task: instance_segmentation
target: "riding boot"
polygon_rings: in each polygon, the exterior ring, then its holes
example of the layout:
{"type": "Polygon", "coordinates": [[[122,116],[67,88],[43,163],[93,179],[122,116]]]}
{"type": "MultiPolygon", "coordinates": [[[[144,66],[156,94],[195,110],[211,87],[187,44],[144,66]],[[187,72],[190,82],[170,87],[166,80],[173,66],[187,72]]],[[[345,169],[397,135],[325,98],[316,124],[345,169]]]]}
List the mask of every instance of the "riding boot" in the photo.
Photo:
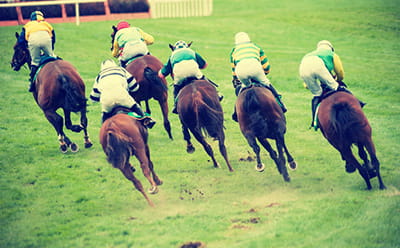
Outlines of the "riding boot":
{"type": "Polygon", "coordinates": [[[268,87],[271,91],[276,99],[278,103],[282,109],[283,113],[287,112],[287,110],[281,99],[282,97],[275,89],[271,83],[268,87]]]}
{"type": "Polygon", "coordinates": [[[120,66],[124,68],[126,68],[127,61],[120,60],[120,66]]]}
{"type": "Polygon", "coordinates": [[[312,127],[317,128],[316,123],[314,121],[315,117],[315,113],[318,105],[320,101],[320,97],[318,96],[314,96],[311,102],[312,117],[312,121],[311,122],[310,128],[312,127]]]}
{"type": "Polygon", "coordinates": [[[111,114],[110,113],[102,112],[102,123],[104,123],[107,119],[111,117],[111,114]]]}
{"type": "Polygon", "coordinates": [[[180,90],[181,86],[176,84],[174,84],[174,89],[173,93],[174,105],[172,111],[172,113],[177,114],[178,114],[177,109],[177,100],[178,102],[177,96],[180,90]]]}
{"type": "Polygon", "coordinates": [[[235,87],[235,95],[238,96],[242,89],[242,86],[241,85],[237,85],[239,86],[235,87]]]}
{"type": "Polygon", "coordinates": [[[141,116],[143,125],[151,129],[156,123],[151,117],[147,116],[146,115],[141,108],[139,104],[135,103],[131,108],[132,111],[141,116]]]}
{"type": "Polygon", "coordinates": [[[232,115],[232,120],[236,122],[238,122],[237,116],[236,107],[234,107],[234,111],[232,115]]]}
{"type": "MultiPolygon", "coordinates": [[[[202,79],[203,79],[207,81],[211,84],[217,88],[218,87],[219,87],[218,85],[208,78],[203,75],[202,79]]],[[[224,97],[220,92],[217,92],[219,100],[220,101],[222,101],[224,97]]]]}
{"type": "Polygon", "coordinates": [[[35,84],[34,80],[36,73],[38,69],[38,66],[34,65],[32,65],[31,68],[30,76],[30,80],[28,81],[30,81],[29,92],[31,92],[35,91],[35,84]]]}
{"type": "MultiPolygon", "coordinates": [[[[353,95],[352,92],[345,87],[343,86],[339,86],[337,89],[337,91],[342,91],[350,94],[353,95]]],[[[360,100],[358,100],[361,106],[362,109],[366,104],[367,103],[365,103],[360,100]]]]}

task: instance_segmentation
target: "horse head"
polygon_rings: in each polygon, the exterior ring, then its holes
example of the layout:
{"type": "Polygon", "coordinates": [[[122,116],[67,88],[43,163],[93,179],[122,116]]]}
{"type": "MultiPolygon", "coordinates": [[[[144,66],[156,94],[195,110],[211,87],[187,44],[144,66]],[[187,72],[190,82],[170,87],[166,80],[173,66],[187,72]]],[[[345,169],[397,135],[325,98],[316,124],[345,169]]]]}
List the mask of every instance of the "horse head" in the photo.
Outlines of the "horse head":
{"type": "Polygon", "coordinates": [[[112,51],[113,50],[113,46],[115,38],[115,36],[117,32],[117,27],[113,25],[112,27],[113,31],[110,36],[111,36],[111,46],[110,50],[112,51]]]}
{"type": "Polygon", "coordinates": [[[16,32],[15,36],[16,34],[17,41],[14,46],[14,52],[11,63],[11,67],[12,67],[14,71],[19,71],[22,65],[26,64],[27,62],[30,67],[31,61],[31,57],[26,43],[20,43],[18,42],[19,34],[16,32]]]}
{"type": "MultiPolygon", "coordinates": [[[[173,51],[176,49],[174,45],[169,44],[169,48],[173,51]]],[[[187,44],[188,49],[191,45],[192,45],[193,41],[192,41],[188,43],[187,44]]]]}

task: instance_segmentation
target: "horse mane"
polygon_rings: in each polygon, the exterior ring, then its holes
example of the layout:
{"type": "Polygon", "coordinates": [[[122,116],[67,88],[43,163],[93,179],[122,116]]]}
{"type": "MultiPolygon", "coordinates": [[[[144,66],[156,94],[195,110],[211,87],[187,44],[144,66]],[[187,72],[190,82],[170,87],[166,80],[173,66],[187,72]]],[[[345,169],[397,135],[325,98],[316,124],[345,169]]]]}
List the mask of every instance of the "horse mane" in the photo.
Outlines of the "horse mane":
{"type": "Polygon", "coordinates": [[[336,135],[338,141],[343,144],[347,140],[354,140],[355,136],[354,131],[362,129],[367,125],[362,117],[355,110],[348,102],[340,102],[342,103],[337,103],[332,106],[332,110],[330,114],[331,124],[330,128],[336,135]]]}

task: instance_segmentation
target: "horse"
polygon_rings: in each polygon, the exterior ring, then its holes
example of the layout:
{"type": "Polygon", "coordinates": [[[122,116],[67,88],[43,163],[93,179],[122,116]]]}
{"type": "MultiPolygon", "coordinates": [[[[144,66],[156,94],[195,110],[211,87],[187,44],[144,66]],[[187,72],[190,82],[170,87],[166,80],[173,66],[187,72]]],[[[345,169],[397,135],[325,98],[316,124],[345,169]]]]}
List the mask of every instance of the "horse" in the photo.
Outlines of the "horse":
{"type": "Polygon", "coordinates": [[[286,132],[286,118],[281,108],[275,99],[271,91],[264,87],[253,84],[251,86],[243,89],[239,94],[235,104],[239,125],[242,133],[253,150],[256,155],[257,163],[256,170],[260,172],[264,171],[265,165],[261,162],[260,153],[260,148],[256,140],[267,150],[275,163],[279,172],[283,177],[285,181],[289,182],[290,178],[286,166],[285,167],[286,161],[284,154],[285,153],[289,164],[289,168],[295,170],[297,167],[296,163],[286,147],[284,136],[286,132]],[[275,140],[277,152],[271,146],[267,139],[271,139],[275,140]]]}
{"type": "Polygon", "coordinates": [[[329,95],[322,100],[318,108],[317,114],[319,126],[323,135],[333,147],[339,151],[342,159],[346,164],[346,172],[351,173],[357,169],[367,185],[367,190],[373,189],[369,180],[377,175],[379,182],[379,188],[382,190],[386,188],[382,180],[380,173],[380,163],[376,156],[376,152],[372,137],[372,129],[365,115],[362,110],[360,103],[353,95],[342,91],[338,91],[329,95]],[[358,148],[358,154],[365,164],[361,165],[355,157],[351,148],[354,143],[358,148]],[[371,161],[369,161],[365,148],[368,151],[371,161]]]}
{"type": "Polygon", "coordinates": [[[226,148],[224,143],[225,139],[223,120],[223,112],[216,89],[208,81],[189,78],[187,80],[192,82],[182,88],[178,95],[177,109],[180,121],[181,121],[184,139],[187,143],[187,147],[186,149],[188,153],[192,153],[196,150],[190,140],[191,138],[189,131],[189,129],[199,143],[201,143],[206,152],[212,159],[214,167],[218,169],[219,165],[214,156],[212,148],[206,141],[203,133],[219,141],[219,148],[220,152],[224,158],[230,172],[234,171],[233,170],[228,159],[226,148]]]}
{"type": "Polygon", "coordinates": [[[134,155],[138,160],[144,175],[152,185],[148,193],[155,194],[159,191],[157,186],[162,184],[162,182],[158,177],[154,171],[153,164],[150,158],[150,150],[147,143],[148,139],[148,133],[147,128],[144,127],[139,120],[124,113],[118,113],[118,111],[124,111],[128,112],[131,110],[120,107],[115,110],[117,114],[114,115],[104,122],[100,130],[100,140],[103,150],[107,157],[107,161],[115,168],[119,169],[126,178],[132,182],[137,190],[142,193],[142,194],[150,206],[155,206],[149,198],[143,188],[142,184],[133,174],[135,170],[129,162],[130,157],[134,155]]]}
{"type": "MultiPolygon", "coordinates": [[[[48,121],[52,124],[57,133],[61,152],[66,153],[69,147],[73,153],[79,151],[79,146],[67,137],[63,130],[63,119],[61,115],[56,112],[59,108],[63,109],[65,121],[65,127],[74,132],[84,132],[84,142],[85,148],[90,148],[92,145],[87,131],[88,121],[86,114],[87,100],[85,96],[85,85],[81,77],[74,66],[70,63],[64,60],[57,59],[43,65],[37,74],[35,81],[35,89],[33,92],[33,96],[36,102],[43,112],[48,121]],[[73,125],[70,117],[71,112],[80,113],[80,125],[73,125]]],[[[12,69],[18,72],[25,63],[31,66],[31,57],[28,48],[23,44],[17,42],[14,46],[14,52],[11,64],[12,69]]],[[[17,32],[16,36],[17,40],[19,36],[17,32]]]]}
{"type": "MultiPolygon", "coordinates": [[[[135,92],[131,92],[131,96],[140,104],[143,100],[145,102],[146,112],[150,114],[151,112],[148,101],[152,98],[158,101],[162,112],[163,118],[163,123],[164,127],[167,132],[170,139],[173,140],[171,130],[171,126],[168,117],[168,92],[167,81],[158,77],[158,72],[163,66],[162,62],[156,57],[152,55],[141,55],[128,62],[126,67],[127,71],[133,75],[139,85],[139,89],[135,92]]],[[[112,41],[112,45],[114,42],[114,38],[117,31],[116,27],[112,26],[113,31],[111,35],[112,41]]]]}

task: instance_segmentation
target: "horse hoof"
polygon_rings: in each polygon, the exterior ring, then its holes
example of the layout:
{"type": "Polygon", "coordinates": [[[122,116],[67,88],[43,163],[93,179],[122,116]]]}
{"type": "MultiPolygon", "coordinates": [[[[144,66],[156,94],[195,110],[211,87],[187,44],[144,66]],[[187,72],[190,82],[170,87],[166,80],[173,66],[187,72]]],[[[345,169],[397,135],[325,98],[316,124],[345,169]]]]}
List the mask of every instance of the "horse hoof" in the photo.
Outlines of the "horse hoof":
{"type": "Polygon", "coordinates": [[[191,145],[192,146],[187,146],[187,153],[191,154],[195,152],[195,147],[191,145]]]}
{"type": "Polygon", "coordinates": [[[90,142],[89,143],[85,143],[85,148],[89,148],[92,147],[93,144],[90,142]]]}
{"type": "Polygon", "coordinates": [[[255,167],[255,170],[259,172],[263,172],[265,170],[265,166],[262,162],[261,164],[257,164],[255,167]]]}
{"type": "Polygon", "coordinates": [[[68,149],[68,145],[67,144],[63,144],[61,145],[60,146],[60,151],[65,154],[66,152],[67,154],[68,149]]]}
{"type": "Polygon", "coordinates": [[[69,147],[70,147],[71,151],[71,152],[75,153],[79,151],[79,146],[75,143],[71,143],[69,147]]]}
{"type": "Polygon", "coordinates": [[[289,161],[289,168],[292,170],[296,170],[297,169],[297,165],[295,161],[291,161],[290,163],[289,161]]]}
{"type": "Polygon", "coordinates": [[[148,192],[151,194],[157,194],[158,192],[158,188],[156,186],[152,186],[154,187],[150,188],[148,192]]]}
{"type": "Polygon", "coordinates": [[[163,184],[163,181],[162,180],[158,180],[157,182],[156,180],[156,184],[159,186],[163,184]]]}
{"type": "Polygon", "coordinates": [[[291,181],[290,177],[287,175],[288,176],[284,176],[284,181],[289,182],[291,181]]]}

